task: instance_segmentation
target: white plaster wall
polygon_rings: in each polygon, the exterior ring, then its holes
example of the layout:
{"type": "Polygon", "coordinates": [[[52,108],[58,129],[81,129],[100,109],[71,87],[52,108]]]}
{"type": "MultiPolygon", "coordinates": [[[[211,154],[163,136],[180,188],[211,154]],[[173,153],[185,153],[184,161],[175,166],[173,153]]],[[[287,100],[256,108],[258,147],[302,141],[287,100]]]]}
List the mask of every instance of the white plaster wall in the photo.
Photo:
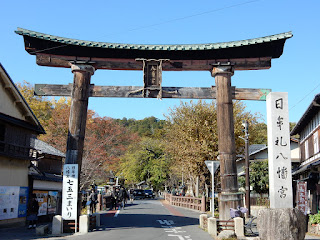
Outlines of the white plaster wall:
{"type": "Polygon", "coordinates": [[[17,108],[11,96],[10,98],[8,91],[5,90],[1,84],[0,85],[0,113],[3,113],[10,116],[23,120],[25,120],[24,116],[21,113],[17,108]]]}
{"type": "Polygon", "coordinates": [[[300,162],[300,149],[298,143],[292,142],[290,143],[291,157],[291,161],[294,162],[300,162]]]}
{"type": "Polygon", "coordinates": [[[14,159],[0,156],[0,185],[3,186],[17,186],[28,187],[28,167],[30,163],[30,161],[26,160],[14,159]]]}
{"type": "Polygon", "coordinates": [[[34,180],[33,183],[33,189],[36,190],[56,190],[62,191],[62,182],[55,182],[39,180],[34,180]]]}

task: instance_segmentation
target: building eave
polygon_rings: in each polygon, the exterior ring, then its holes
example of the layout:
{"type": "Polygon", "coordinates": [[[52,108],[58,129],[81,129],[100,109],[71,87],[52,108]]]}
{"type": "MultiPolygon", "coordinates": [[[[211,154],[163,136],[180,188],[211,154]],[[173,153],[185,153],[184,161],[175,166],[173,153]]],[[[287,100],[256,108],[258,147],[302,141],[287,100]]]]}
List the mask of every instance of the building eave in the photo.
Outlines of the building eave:
{"type": "Polygon", "coordinates": [[[293,135],[300,134],[303,129],[318,112],[320,109],[320,94],[317,94],[314,98],[313,100],[298,122],[291,132],[290,135],[293,135]]]}

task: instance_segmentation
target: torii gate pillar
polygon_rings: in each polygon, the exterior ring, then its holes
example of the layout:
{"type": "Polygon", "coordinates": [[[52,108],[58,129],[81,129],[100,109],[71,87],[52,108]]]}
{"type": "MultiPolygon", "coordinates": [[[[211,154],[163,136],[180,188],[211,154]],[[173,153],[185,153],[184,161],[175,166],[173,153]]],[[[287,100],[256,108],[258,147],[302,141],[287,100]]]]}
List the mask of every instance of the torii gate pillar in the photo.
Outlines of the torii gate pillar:
{"type": "Polygon", "coordinates": [[[224,220],[230,219],[230,208],[236,208],[237,206],[241,206],[242,194],[238,192],[237,172],[235,158],[236,153],[235,148],[234,126],[233,109],[232,98],[231,77],[235,71],[231,65],[221,65],[213,67],[212,71],[212,75],[215,79],[217,93],[216,97],[217,105],[217,115],[218,137],[218,143],[221,179],[221,193],[219,201],[219,219],[224,220]]]}
{"type": "Polygon", "coordinates": [[[93,75],[95,70],[93,66],[89,65],[77,65],[72,65],[71,69],[74,75],[74,79],[72,93],[72,98],[70,114],[69,120],[69,124],[66,157],[65,164],[78,164],[79,168],[79,175],[81,171],[82,158],[84,142],[86,125],[88,104],[88,100],[90,91],[90,85],[91,75],[93,75]]]}

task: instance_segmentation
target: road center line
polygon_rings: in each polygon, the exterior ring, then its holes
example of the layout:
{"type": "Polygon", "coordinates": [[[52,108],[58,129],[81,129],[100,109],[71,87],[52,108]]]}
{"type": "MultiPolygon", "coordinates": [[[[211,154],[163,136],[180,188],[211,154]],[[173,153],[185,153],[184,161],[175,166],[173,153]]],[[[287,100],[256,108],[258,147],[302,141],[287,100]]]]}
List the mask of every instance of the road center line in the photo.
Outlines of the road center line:
{"type": "Polygon", "coordinates": [[[117,217],[120,212],[120,210],[117,210],[117,211],[114,216],[115,217],[117,217]]]}

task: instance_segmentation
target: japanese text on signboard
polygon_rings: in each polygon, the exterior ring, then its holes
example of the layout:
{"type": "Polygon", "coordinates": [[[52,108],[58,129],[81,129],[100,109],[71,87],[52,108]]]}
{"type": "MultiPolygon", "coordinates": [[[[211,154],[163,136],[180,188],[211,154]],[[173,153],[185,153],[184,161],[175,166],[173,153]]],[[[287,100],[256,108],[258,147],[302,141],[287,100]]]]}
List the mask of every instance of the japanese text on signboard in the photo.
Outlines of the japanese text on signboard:
{"type": "Polygon", "coordinates": [[[63,183],[62,204],[62,215],[63,219],[68,220],[75,220],[77,216],[77,209],[78,187],[78,165],[76,164],[65,164],[64,167],[63,183]]]}
{"type": "Polygon", "coordinates": [[[283,208],[292,207],[292,188],[291,161],[290,140],[289,125],[288,102],[288,98],[287,93],[271,93],[267,96],[268,130],[268,155],[269,175],[270,207],[273,208],[283,208]]]}
{"type": "Polygon", "coordinates": [[[298,181],[297,184],[296,204],[297,208],[302,211],[306,216],[308,208],[307,190],[307,182],[304,182],[298,181]]]}

